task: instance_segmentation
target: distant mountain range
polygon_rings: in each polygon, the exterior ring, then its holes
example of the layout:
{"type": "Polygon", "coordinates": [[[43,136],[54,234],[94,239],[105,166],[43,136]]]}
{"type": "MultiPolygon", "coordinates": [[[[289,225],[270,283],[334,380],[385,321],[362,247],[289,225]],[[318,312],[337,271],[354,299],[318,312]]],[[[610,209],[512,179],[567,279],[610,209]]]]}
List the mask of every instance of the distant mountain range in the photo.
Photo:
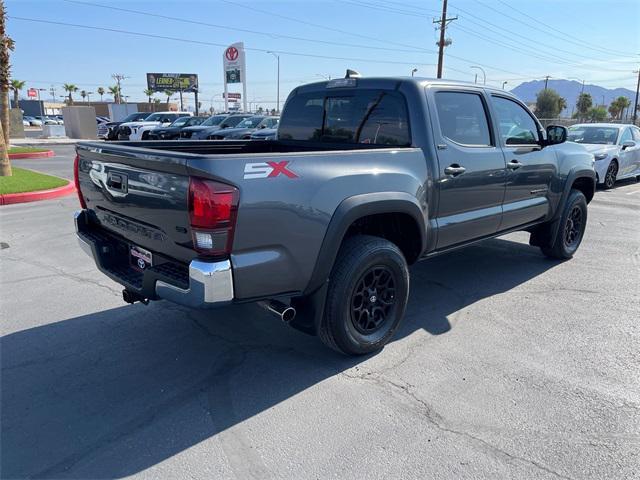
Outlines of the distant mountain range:
{"type": "MultiPolygon", "coordinates": [[[[566,99],[567,107],[561,114],[563,116],[570,116],[576,102],[578,96],[582,90],[582,83],[577,81],[569,80],[558,80],[550,79],[548,82],[548,88],[555,90],[562,97],[566,99]]],[[[585,84],[584,88],[584,92],[592,95],[594,105],[604,105],[608,106],[613,100],[620,96],[627,97],[630,101],[632,106],[635,98],[635,92],[631,90],[623,88],[609,89],[595,85],[585,84]]],[[[544,79],[522,83],[510,91],[527,103],[535,102],[537,93],[544,89],[544,79]]]]}

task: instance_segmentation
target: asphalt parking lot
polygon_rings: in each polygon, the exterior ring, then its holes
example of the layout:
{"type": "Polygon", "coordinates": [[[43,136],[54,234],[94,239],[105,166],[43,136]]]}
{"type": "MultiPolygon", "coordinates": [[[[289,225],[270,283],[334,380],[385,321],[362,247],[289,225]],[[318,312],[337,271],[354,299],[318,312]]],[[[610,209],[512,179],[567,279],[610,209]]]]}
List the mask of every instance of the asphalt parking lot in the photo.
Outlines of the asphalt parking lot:
{"type": "MultiPolygon", "coordinates": [[[[0,280],[2,284],[1,471],[2,478],[311,478],[396,478],[631,479],[640,475],[640,184],[630,180],[609,191],[598,191],[589,208],[588,228],[582,245],[573,261],[551,261],[527,244],[527,234],[513,234],[418,264],[411,269],[411,295],[405,323],[398,337],[379,354],[363,358],[344,358],[324,348],[317,339],[298,333],[257,307],[243,304],[214,311],[192,311],[166,302],[129,306],[121,301],[121,288],[96,270],[91,260],[76,246],[72,215],[78,204],[75,197],[0,208],[0,280]]],[[[17,161],[13,164],[71,178],[73,147],[60,145],[51,159],[17,161]]]]}

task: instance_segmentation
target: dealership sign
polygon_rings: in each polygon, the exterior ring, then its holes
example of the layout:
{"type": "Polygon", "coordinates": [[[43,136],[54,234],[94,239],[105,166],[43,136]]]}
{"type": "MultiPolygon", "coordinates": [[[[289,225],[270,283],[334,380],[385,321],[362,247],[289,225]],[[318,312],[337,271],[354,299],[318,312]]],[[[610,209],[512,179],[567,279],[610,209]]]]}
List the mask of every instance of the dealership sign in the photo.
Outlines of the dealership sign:
{"type": "Polygon", "coordinates": [[[223,51],[224,88],[225,110],[228,109],[228,102],[232,99],[239,100],[237,99],[244,98],[244,109],[246,112],[246,69],[244,45],[243,42],[238,42],[231,45],[223,51]],[[228,85],[241,83],[243,88],[242,96],[228,92],[228,85]]]}
{"type": "Polygon", "coordinates": [[[197,90],[198,84],[198,76],[195,74],[173,73],[147,73],[147,83],[148,89],[158,92],[166,91],[175,91],[192,92],[197,90]]]}
{"type": "Polygon", "coordinates": [[[223,92],[223,98],[225,98],[230,99],[228,100],[234,99],[238,100],[242,98],[240,93],[234,93],[230,92],[230,93],[223,92]]]}
{"type": "Polygon", "coordinates": [[[29,90],[28,88],[27,94],[29,98],[33,98],[37,96],[37,90],[34,88],[30,88],[29,90]]]}

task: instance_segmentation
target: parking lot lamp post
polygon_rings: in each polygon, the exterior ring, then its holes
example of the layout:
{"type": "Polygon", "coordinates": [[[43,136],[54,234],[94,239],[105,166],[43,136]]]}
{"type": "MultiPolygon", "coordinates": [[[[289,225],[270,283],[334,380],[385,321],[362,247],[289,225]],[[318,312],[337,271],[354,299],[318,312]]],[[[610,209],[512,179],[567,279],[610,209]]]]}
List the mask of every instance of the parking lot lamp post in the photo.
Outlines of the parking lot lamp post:
{"type": "Polygon", "coordinates": [[[86,92],[87,98],[87,102],[90,102],[90,95],[94,93],[95,92],[86,92]]]}
{"type": "Polygon", "coordinates": [[[415,73],[419,70],[417,68],[413,68],[411,72],[411,76],[414,77],[415,73]]]}
{"type": "Polygon", "coordinates": [[[640,91],[640,69],[636,72],[633,73],[638,73],[638,78],[636,91],[634,104],[633,117],[633,124],[635,125],[637,120],[637,116],[638,106],[640,91]]]}
{"type": "Polygon", "coordinates": [[[509,82],[507,81],[503,81],[502,84],[502,88],[504,91],[505,87],[505,85],[509,82]]]}
{"type": "Polygon", "coordinates": [[[276,58],[277,62],[277,100],[276,111],[279,115],[280,109],[279,111],[280,99],[280,57],[281,56],[271,51],[266,52],[271,54],[276,58]]]}
{"type": "Polygon", "coordinates": [[[483,84],[487,85],[486,84],[486,75],[485,71],[482,67],[478,66],[472,66],[469,68],[473,69],[477,69],[481,71],[483,75],[483,84]]]}

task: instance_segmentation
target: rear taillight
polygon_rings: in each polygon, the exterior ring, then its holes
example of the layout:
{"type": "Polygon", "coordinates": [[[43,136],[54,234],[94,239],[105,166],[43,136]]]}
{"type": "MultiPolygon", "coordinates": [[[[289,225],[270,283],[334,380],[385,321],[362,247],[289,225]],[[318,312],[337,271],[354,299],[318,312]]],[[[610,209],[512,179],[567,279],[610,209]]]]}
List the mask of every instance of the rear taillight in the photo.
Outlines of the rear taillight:
{"type": "Polygon", "coordinates": [[[193,234],[194,248],[200,253],[213,256],[227,255],[231,252],[239,195],[237,188],[222,183],[191,177],[189,187],[189,208],[190,222],[193,234]]]}
{"type": "Polygon", "coordinates": [[[74,181],[79,201],[80,205],[81,205],[82,209],[86,209],[87,207],[85,200],[83,196],[80,188],[79,175],[79,166],[80,160],[79,155],[76,155],[74,162],[74,181]]]}

